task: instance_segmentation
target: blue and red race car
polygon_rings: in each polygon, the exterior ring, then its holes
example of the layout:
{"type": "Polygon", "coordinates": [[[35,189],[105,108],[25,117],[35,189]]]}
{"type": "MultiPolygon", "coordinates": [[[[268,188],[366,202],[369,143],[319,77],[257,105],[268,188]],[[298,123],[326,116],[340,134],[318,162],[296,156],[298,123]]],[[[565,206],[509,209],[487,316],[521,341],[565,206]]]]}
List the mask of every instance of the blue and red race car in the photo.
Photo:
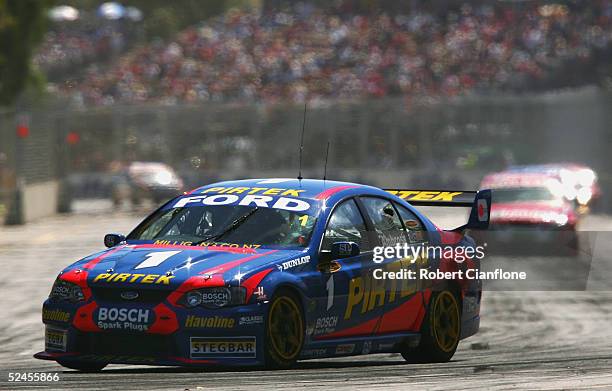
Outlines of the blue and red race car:
{"type": "Polygon", "coordinates": [[[168,201],[137,226],[129,235],[108,234],[105,238],[106,250],[87,257],[64,269],[57,278],[42,313],[45,326],[45,350],[34,357],[54,361],[66,367],[86,371],[100,370],[110,363],[161,365],[263,365],[285,369],[299,360],[397,351],[410,361],[444,362],[451,359],[460,340],[478,332],[482,281],[478,278],[460,278],[456,271],[477,270],[480,262],[474,258],[462,259],[416,251],[414,256],[374,258],[381,246],[414,247],[429,245],[474,247],[475,243],[466,233],[467,229],[487,229],[489,217],[491,191],[469,192],[391,190],[350,183],[303,179],[257,179],[216,183],[202,187],[168,201]],[[472,206],[468,224],[451,231],[441,230],[410,204],[472,206]]]}

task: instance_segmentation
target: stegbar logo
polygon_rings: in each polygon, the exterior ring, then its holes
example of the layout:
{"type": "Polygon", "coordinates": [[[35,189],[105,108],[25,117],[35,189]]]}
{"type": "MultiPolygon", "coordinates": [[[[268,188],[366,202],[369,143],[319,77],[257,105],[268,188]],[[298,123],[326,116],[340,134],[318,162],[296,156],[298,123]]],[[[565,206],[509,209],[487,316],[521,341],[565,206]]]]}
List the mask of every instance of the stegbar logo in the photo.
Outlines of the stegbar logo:
{"type": "Polygon", "coordinates": [[[102,329],[106,330],[109,329],[133,331],[147,331],[150,323],[151,323],[151,311],[147,309],[140,309],[134,308],[130,309],[126,308],[110,308],[102,307],[98,310],[97,321],[97,326],[102,329]]]}
{"type": "Polygon", "coordinates": [[[256,358],[256,338],[253,336],[242,336],[240,337],[191,337],[190,342],[190,355],[192,359],[211,358],[256,358]]]}
{"type": "Polygon", "coordinates": [[[411,263],[415,263],[419,259],[427,259],[431,258],[444,259],[453,259],[456,263],[461,263],[469,259],[483,259],[485,255],[484,246],[457,246],[445,245],[447,246],[417,244],[409,245],[405,243],[392,246],[378,246],[374,248],[373,262],[377,263],[381,263],[386,259],[404,259],[409,258],[411,263]]]}

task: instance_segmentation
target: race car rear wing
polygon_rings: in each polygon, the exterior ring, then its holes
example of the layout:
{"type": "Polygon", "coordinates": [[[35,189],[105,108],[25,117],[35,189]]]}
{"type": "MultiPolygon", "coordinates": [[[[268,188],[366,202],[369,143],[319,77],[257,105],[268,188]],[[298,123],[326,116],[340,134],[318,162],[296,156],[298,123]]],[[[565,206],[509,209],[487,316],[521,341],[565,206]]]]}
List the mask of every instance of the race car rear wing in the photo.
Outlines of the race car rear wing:
{"type": "Polygon", "coordinates": [[[455,229],[455,231],[462,231],[466,229],[487,229],[489,224],[491,200],[491,190],[469,191],[450,191],[428,190],[390,189],[384,189],[389,193],[397,196],[415,206],[439,206],[462,207],[471,207],[470,215],[467,224],[455,229]]]}

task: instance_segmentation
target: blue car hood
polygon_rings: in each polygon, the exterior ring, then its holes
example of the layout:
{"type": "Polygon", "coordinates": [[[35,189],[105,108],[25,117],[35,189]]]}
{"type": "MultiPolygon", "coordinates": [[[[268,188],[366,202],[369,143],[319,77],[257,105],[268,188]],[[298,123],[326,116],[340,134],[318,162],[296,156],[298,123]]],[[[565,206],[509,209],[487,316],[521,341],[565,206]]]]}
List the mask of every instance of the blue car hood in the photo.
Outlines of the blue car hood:
{"type": "Polygon", "coordinates": [[[77,268],[87,271],[87,284],[91,287],[148,287],[154,289],[175,289],[192,276],[222,275],[224,281],[228,282],[232,280],[245,278],[257,271],[272,267],[278,267],[280,262],[303,255],[305,250],[243,249],[217,247],[212,248],[193,246],[163,246],[141,244],[137,245],[127,245],[103,251],[86,258],[72,265],[66,271],[77,268]]]}

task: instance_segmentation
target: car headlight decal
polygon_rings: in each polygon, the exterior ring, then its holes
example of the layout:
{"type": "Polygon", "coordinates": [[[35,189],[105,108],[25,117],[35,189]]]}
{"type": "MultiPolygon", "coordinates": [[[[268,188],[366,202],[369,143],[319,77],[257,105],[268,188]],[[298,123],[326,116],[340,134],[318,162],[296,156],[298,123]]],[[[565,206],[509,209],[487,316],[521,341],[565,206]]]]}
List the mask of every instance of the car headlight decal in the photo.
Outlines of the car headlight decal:
{"type": "Polygon", "coordinates": [[[57,279],[54,284],[50,293],[49,298],[55,300],[63,300],[73,302],[77,302],[85,300],[85,297],[81,287],[76,284],[59,279],[57,279]]]}
{"type": "Polygon", "coordinates": [[[215,287],[211,288],[204,288],[190,291],[183,295],[179,302],[179,304],[189,308],[200,306],[211,309],[220,308],[245,304],[246,292],[246,288],[242,287],[215,287]]]}

